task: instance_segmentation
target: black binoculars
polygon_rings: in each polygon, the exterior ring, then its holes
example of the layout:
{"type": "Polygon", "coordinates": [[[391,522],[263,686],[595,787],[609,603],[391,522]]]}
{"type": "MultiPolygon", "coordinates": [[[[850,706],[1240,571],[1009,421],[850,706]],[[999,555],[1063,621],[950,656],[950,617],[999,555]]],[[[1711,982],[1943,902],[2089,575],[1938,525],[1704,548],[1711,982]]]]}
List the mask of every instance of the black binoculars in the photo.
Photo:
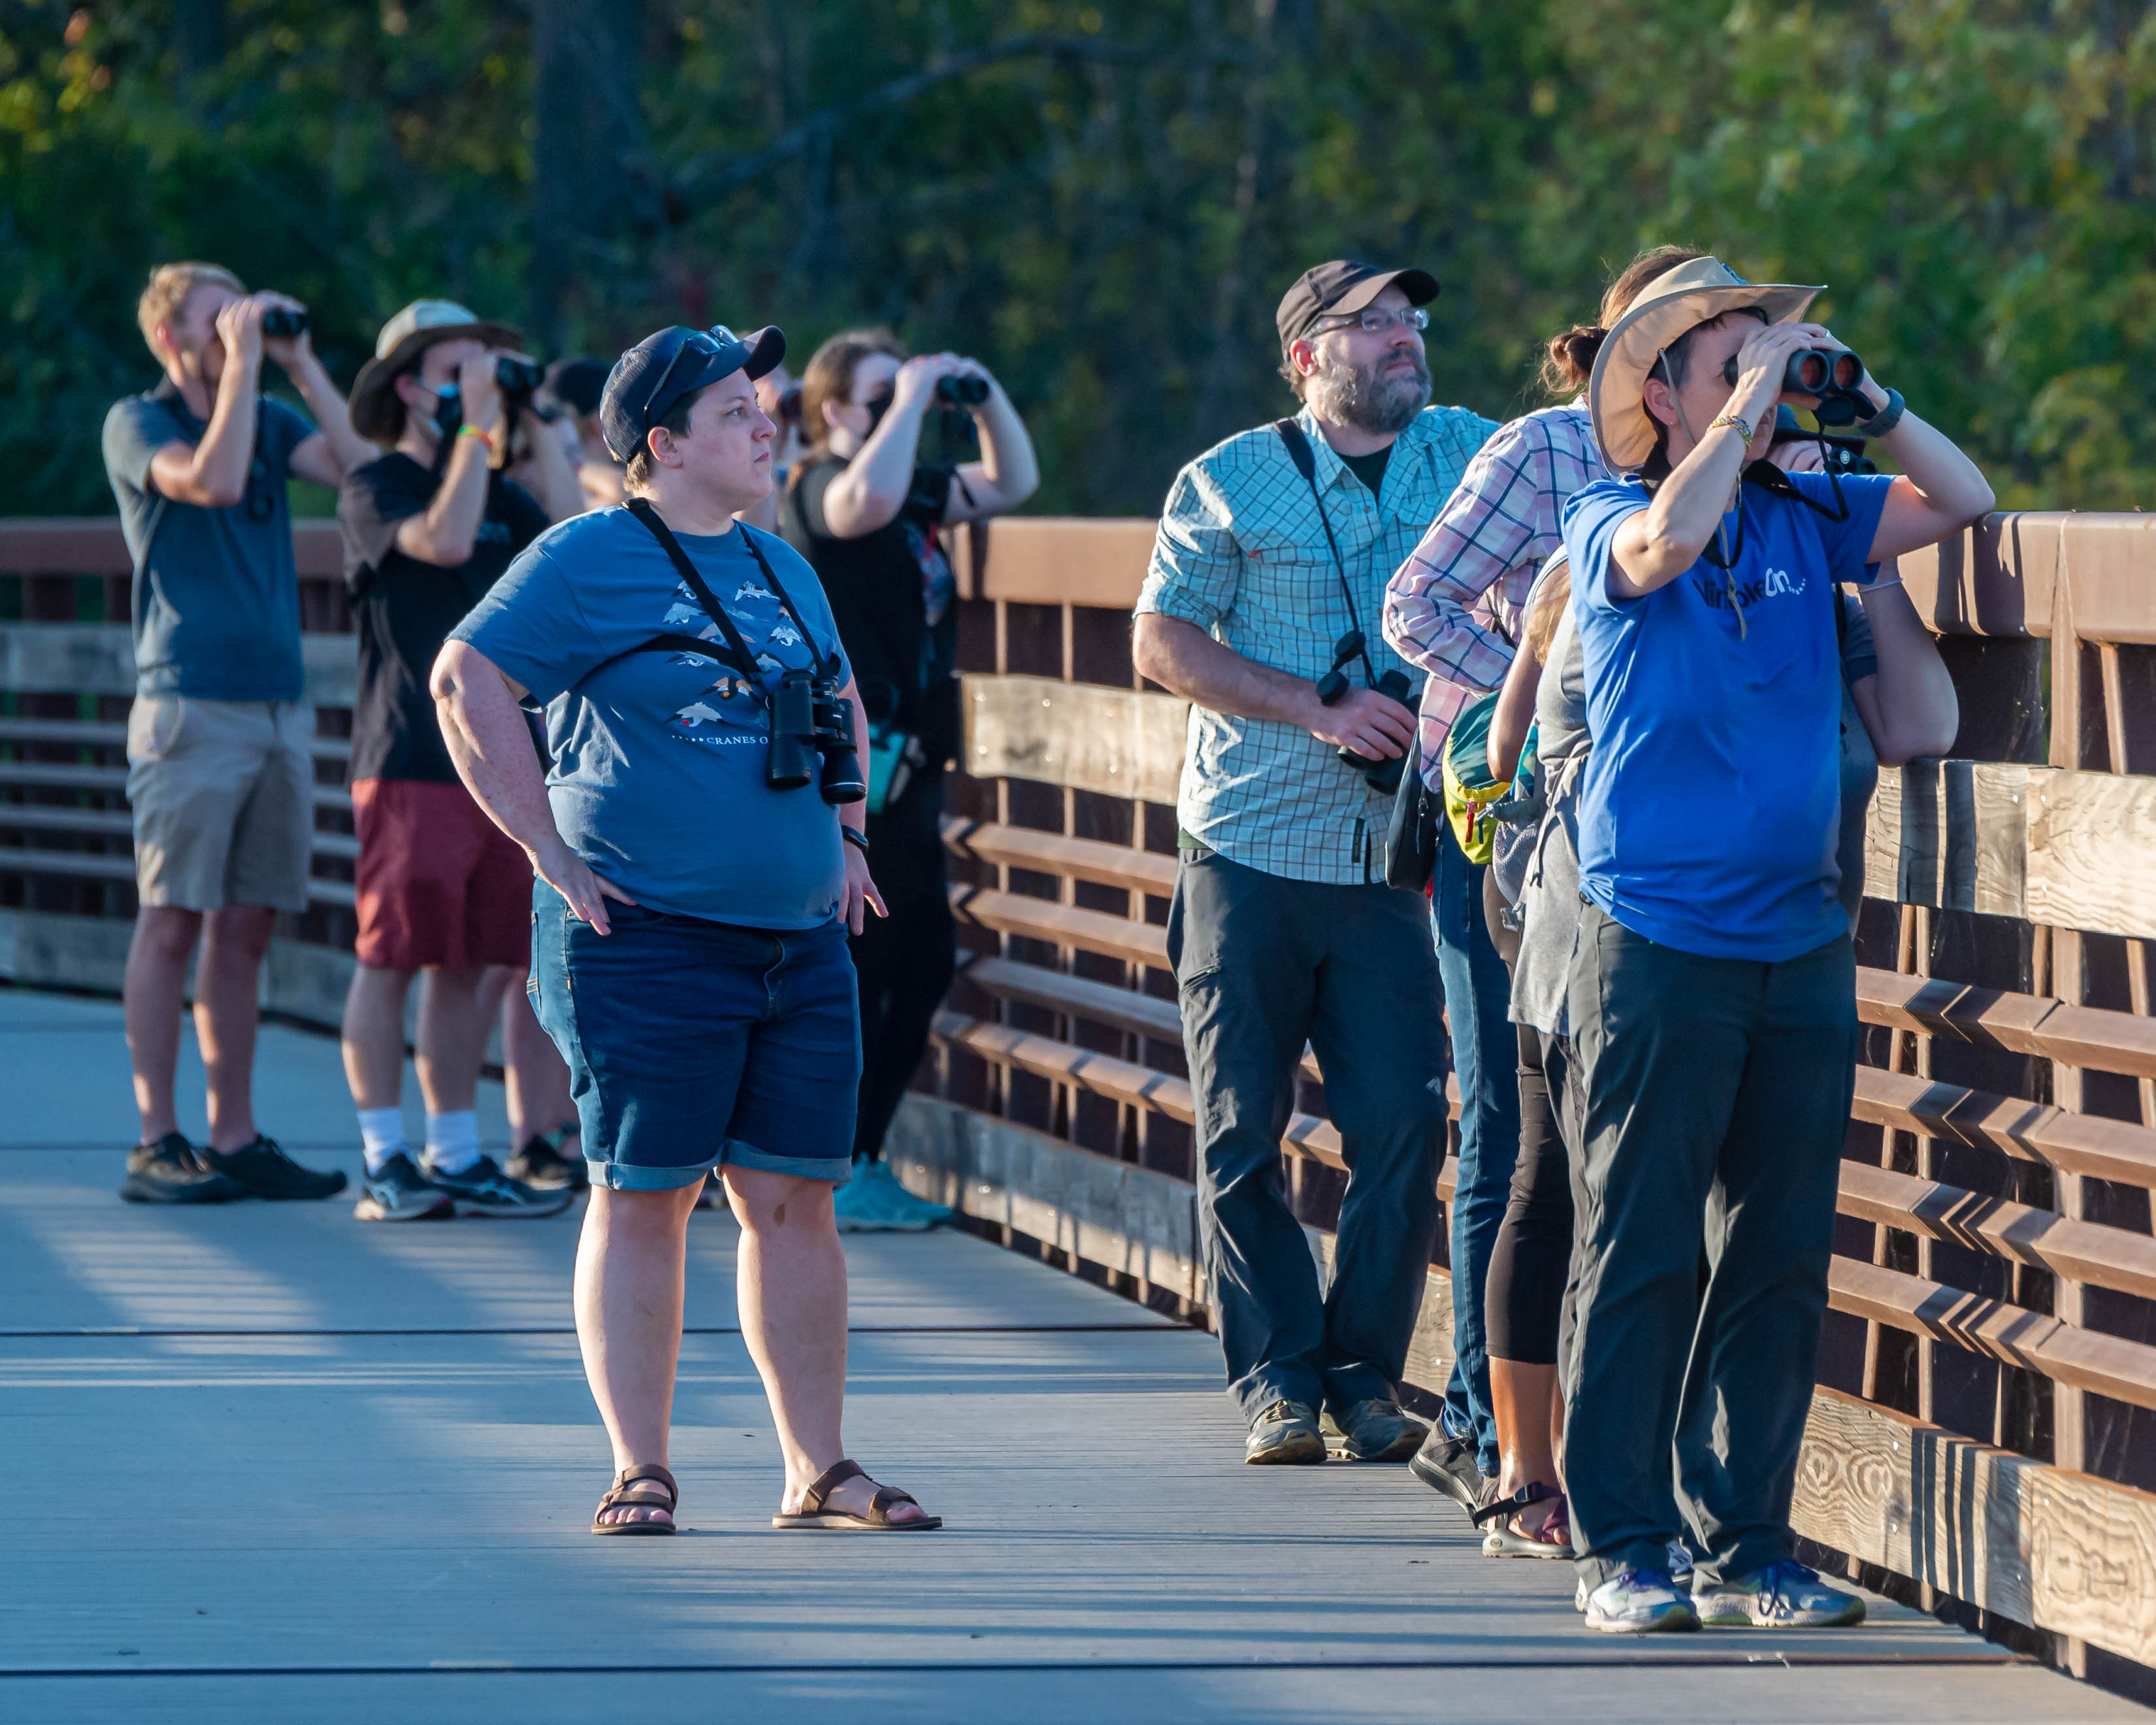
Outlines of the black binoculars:
{"type": "MultiPolygon", "coordinates": [[[[1337,752],[1341,762],[1361,773],[1372,788],[1389,797],[1397,793],[1408,757],[1407,753],[1388,759],[1370,759],[1342,746],[1337,752]]],[[[1375,684],[1375,691],[1405,706],[1409,705],[1412,691],[1409,677],[1404,671],[1396,668],[1386,671],[1375,684]]]]}
{"type": "Polygon", "coordinates": [[[304,309],[296,311],[276,306],[264,312],[261,325],[262,335],[270,338],[291,338],[303,333],[308,327],[308,314],[304,309]]]}
{"type": "Polygon", "coordinates": [[[989,397],[989,386],[987,379],[972,376],[946,376],[937,379],[935,393],[937,401],[946,406],[969,408],[982,405],[989,397]]]}
{"type": "Polygon", "coordinates": [[[506,395],[530,395],[538,389],[544,379],[544,369],[536,362],[501,355],[496,360],[495,374],[497,386],[506,395]]]}
{"type": "Polygon", "coordinates": [[[766,783],[775,790],[800,789],[817,779],[824,802],[839,806],[863,800],[868,791],[860,770],[851,701],[842,698],[836,680],[800,669],[783,672],[770,701],[771,738],[766,783]]]}
{"type": "MultiPolygon", "coordinates": [[[[1810,348],[1791,352],[1786,362],[1782,392],[1785,395],[1809,395],[1819,399],[1814,415],[1824,424],[1843,424],[1871,417],[1871,406],[1859,388],[1866,369],[1857,353],[1845,348],[1810,348]]],[[[1740,374],[1737,356],[1732,356],[1724,363],[1724,382],[1733,388],[1740,374]]]]}
{"type": "MultiPolygon", "coordinates": [[[[1360,630],[1352,629],[1337,639],[1332,668],[1315,685],[1321,705],[1330,708],[1344,698],[1351,685],[1344,668],[1364,652],[1367,640],[1360,630]]],[[[1340,762],[1362,773],[1373,788],[1389,796],[1397,791],[1406,756],[1374,761],[1342,746],[1336,752],[1340,762]]],[[[1373,686],[1375,691],[1407,706],[1413,691],[1407,674],[1396,667],[1385,672],[1373,686]]]]}

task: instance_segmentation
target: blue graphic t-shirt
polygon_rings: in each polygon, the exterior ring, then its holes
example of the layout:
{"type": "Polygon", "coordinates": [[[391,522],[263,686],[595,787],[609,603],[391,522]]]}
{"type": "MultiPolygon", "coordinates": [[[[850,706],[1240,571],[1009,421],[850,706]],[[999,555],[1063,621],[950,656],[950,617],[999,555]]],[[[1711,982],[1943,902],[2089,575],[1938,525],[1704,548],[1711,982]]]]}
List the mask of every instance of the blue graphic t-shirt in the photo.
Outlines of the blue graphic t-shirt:
{"type": "Polygon", "coordinates": [[[579,516],[551,528],[521,554],[449,638],[466,641],[546,706],[552,810],[565,842],[594,870],[647,908],[746,927],[797,931],[829,922],[839,908],[844,876],[839,814],[814,788],[773,791],[764,782],[770,735],[767,697],[784,670],[809,667],[810,647],[773,593],[743,541],[751,533],[813,634],[817,651],[846,679],[836,625],[814,572],[779,538],[743,526],[721,536],[676,535],[755,656],[762,675],[752,682],[720,659],[684,650],[638,650],[663,634],[725,643],[650,531],[619,506],[579,516]]]}
{"type": "MultiPolygon", "coordinates": [[[[1582,891],[1617,922],[1655,942],[1699,955],[1779,962],[1812,950],[1848,932],[1837,896],[1841,690],[1832,585],[1869,580],[1866,562],[1892,480],[1881,476],[1841,479],[1850,519],[1838,525],[1813,509],[1748,484],[1743,487],[1743,546],[1727,572],[1702,559],[1682,576],[1639,599],[1613,598],[1606,578],[1619,526],[1650,502],[1638,479],[1599,481],[1573,494],[1562,516],[1573,571],[1573,612],[1583,644],[1591,750],[1583,778],[1578,826],[1582,891]]],[[[1826,475],[1794,474],[1792,484],[1831,511],[1834,499],[1826,475]]],[[[1739,519],[1725,516],[1725,540],[1736,548],[1739,519]]]]}

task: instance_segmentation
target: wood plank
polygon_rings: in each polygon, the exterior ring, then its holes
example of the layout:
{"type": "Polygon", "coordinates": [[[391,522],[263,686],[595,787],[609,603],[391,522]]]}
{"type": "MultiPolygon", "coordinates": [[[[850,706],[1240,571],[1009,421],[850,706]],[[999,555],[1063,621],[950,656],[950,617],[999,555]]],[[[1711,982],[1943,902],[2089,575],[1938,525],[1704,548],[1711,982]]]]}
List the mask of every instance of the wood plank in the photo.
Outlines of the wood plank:
{"type": "Polygon", "coordinates": [[[2018,1623],[2079,1636],[2129,1659],[2156,1663],[2156,1497],[1985,1445],[1826,1388],[1814,1392],[1790,1519],[1804,1536],[1922,1582],[2018,1623]]]}
{"type": "Polygon", "coordinates": [[[2078,772],[2032,774],[2028,809],[2027,884],[2024,914],[2032,922],[2087,932],[2145,938],[2156,935],[2156,778],[2078,772]]]}
{"type": "Polygon", "coordinates": [[[1086,518],[1007,516],[996,520],[988,536],[984,567],[977,567],[971,555],[960,559],[959,572],[966,598],[1050,605],[1069,604],[1129,611],[1135,603],[1151,555],[1158,525],[1152,518],[1086,518]]]}
{"type": "Polygon", "coordinates": [[[1866,832],[1866,894],[1895,902],[2012,916],[2022,916],[2029,778],[2046,769],[1958,761],[1924,761],[1882,771],[1866,832]]]}
{"type": "Polygon", "coordinates": [[[2156,1129],[1861,1065],[1856,1070],[1852,1117],[1897,1130],[1988,1147],[2020,1160],[2038,1163],[2063,1173],[2090,1175],[2145,1188],[2156,1187],[2156,1129]]]}
{"type": "MultiPolygon", "coordinates": [[[[22,692],[132,696],[136,681],[130,629],[121,624],[0,623],[0,689],[22,692]]],[[[321,706],[350,707],[357,697],[357,643],[354,635],[305,634],[301,636],[306,699],[321,706]]]]}
{"type": "Polygon", "coordinates": [[[985,862],[1081,880],[1158,897],[1173,896],[1178,865],[1176,858],[1102,842],[985,822],[947,817],[942,824],[943,841],[954,853],[985,862]]]}
{"type": "Polygon", "coordinates": [[[1166,695],[1017,675],[969,675],[962,679],[965,720],[964,766],[974,778],[1017,778],[1106,794],[1172,804],[1175,802],[1186,744],[1188,703],[1166,695]]]}
{"type": "MultiPolygon", "coordinates": [[[[131,575],[134,567],[118,518],[115,517],[24,517],[0,521],[0,573],[40,574],[131,575]]],[[[342,572],[342,547],[337,523],[332,519],[304,519],[292,523],[296,572],[304,577],[336,577],[342,572]]]]}
{"type": "Polygon", "coordinates": [[[1916,1335],[1953,1344],[2010,1365],[2040,1373],[2061,1384],[2088,1390],[2139,1407],[2156,1409],[2156,1348],[2082,1328],[2053,1317],[1872,1264],[1836,1255],[1829,1265],[1830,1302],[1835,1309],[1916,1335]]]}
{"type": "Polygon", "coordinates": [[[1147,966],[1168,968],[1165,931],[1154,926],[1019,895],[957,886],[951,891],[955,912],[983,927],[1088,951],[1147,966]]]}
{"type": "Polygon", "coordinates": [[[1845,1161],[1841,1167],[1838,1208],[1840,1214],[1884,1226],[1948,1240],[2093,1285],[2156,1299],[2156,1240],[2126,1230],[2084,1222],[1948,1184],[1863,1163],[1845,1161]]]}

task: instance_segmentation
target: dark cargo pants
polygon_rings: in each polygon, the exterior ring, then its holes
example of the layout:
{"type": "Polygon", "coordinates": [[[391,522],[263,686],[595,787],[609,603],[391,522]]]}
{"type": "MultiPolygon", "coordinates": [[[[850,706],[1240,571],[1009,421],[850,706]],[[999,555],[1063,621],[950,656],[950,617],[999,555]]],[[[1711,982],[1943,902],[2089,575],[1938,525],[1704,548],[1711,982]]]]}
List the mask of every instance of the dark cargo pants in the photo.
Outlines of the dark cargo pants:
{"type": "Polygon", "coordinates": [[[1666,1568],[1667,1541],[1684,1532],[1706,1579],[1738,1577],[1791,1554],[1789,1517],[1798,1453],[1811,1396],[1857,1041],[1852,950],[1847,937],[1781,963],[1704,957],[1655,944],[1585,904],[1568,990],[1583,1104],[1576,1331],[1569,1365],[1567,1481],[1580,1574],[1592,1588],[1626,1566],[1666,1568]],[[1698,1280],[1702,1245],[1709,1275],[1703,1298],[1698,1280]]]}
{"type": "Polygon", "coordinates": [[[1447,1140],[1438,982],[1431,937],[1421,897],[1385,886],[1306,883],[1265,874],[1208,851],[1183,852],[1168,931],[1196,1108],[1201,1222],[1211,1299],[1233,1394],[1247,1420],[1282,1398],[1338,1410],[1359,1399],[1394,1396],[1423,1294],[1438,1215],[1435,1185],[1447,1140]],[[1306,1235],[1286,1202],[1279,1145],[1293,1108],[1296,1071],[1307,1040],[1324,1075],[1327,1111],[1339,1130],[1350,1178],[1339,1214],[1333,1273],[1323,1292],[1306,1235]]]}

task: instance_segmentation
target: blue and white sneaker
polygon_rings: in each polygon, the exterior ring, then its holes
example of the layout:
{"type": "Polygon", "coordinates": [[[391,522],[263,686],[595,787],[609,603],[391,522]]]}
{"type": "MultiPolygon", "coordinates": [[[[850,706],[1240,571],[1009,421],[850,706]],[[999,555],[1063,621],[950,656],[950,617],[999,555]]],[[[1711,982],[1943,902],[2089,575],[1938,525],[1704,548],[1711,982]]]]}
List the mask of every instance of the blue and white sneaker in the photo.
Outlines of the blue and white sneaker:
{"type": "Polygon", "coordinates": [[[524,1219],[549,1217],[567,1208],[578,1194],[571,1188],[537,1189],[507,1176],[492,1157],[482,1155],[470,1168],[452,1174],[427,1165],[421,1169],[429,1185],[450,1199],[455,1215],[524,1219]]]}
{"type": "Polygon", "coordinates": [[[1781,1628],[1846,1627],[1863,1622],[1866,1609],[1861,1596],[1825,1583],[1815,1571],[1792,1559],[1783,1559],[1744,1576],[1717,1583],[1697,1582],[1691,1599],[1700,1621],[1708,1626],[1781,1628]]]}
{"type": "Polygon", "coordinates": [[[1582,1606],[1587,1627],[1604,1633],[1631,1635],[1697,1630],[1702,1625],[1689,1594],[1676,1587],[1666,1570],[1627,1567],[1585,1594],[1582,1606]]]}
{"type": "Polygon", "coordinates": [[[1694,1559],[1681,1538],[1673,1538],[1668,1542],[1669,1568],[1672,1579],[1681,1587],[1689,1589],[1694,1570],[1694,1559]]]}
{"type": "Polygon", "coordinates": [[[453,1198],[426,1180],[408,1154],[400,1150],[377,1171],[367,1173],[362,1181],[362,1194],[355,1206],[355,1216],[362,1221],[393,1222],[449,1219],[455,1213],[453,1198]]]}

